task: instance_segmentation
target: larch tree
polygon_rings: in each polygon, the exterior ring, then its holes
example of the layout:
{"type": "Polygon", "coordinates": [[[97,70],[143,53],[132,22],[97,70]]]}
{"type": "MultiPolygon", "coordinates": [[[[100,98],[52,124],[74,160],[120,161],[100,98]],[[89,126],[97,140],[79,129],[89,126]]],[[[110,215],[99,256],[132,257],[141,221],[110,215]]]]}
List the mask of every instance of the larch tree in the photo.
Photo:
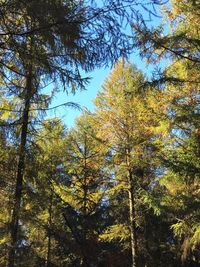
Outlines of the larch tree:
{"type": "Polygon", "coordinates": [[[27,166],[24,176],[24,180],[26,184],[26,191],[23,197],[23,203],[21,220],[25,228],[25,232],[22,243],[24,243],[22,255],[18,259],[25,265],[29,263],[27,257],[30,258],[30,265],[35,266],[42,265],[47,267],[58,264],[62,267],[63,261],[63,257],[57,257],[56,254],[60,245],[57,236],[58,230],[60,233],[64,231],[62,225],[63,225],[62,214],[59,207],[56,195],[53,189],[53,184],[59,182],[64,176],[64,172],[63,163],[65,159],[64,155],[65,151],[65,137],[66,131],[64,126],[58,118],[56,118],[49,120],[43,120],[42,127],[35,131],[29,150],[29,157],[27,160],[27,166]]]}
{"type": "Polygon", "coordinates": [[[120,18],[124,18],[127,22],[131,13],[134,9],[129,1],[117,2],[117,8],[115,1],[105,1],[103,7],[98,7],[92,0],[91,3],[80,1],[28,1],[12,1],[3,1],[1,5],[1,30],[0,34],[1,42],[1,57],[0,61],[1,71],[1,77],[3,80],[3,90],[6,90],[7,96],[16,95],[20,100],[21,104],[14,112],[18,113],[18,117],[17,121],[20,125],[20,134],[18,150],[18,162],[16,178],[16,186],[14,196],[12,217],[10,227],[11,239],[8,260],[8,266],[13,267],[18,240],[19,219],[23,185],[23,179],[25,167],[26,151],[31,109],[43,109],[47,107],[44,102],[48,105],[50,98],[46,97],[41,97],[41,89],[50,82],[61,82],[65,89],[69,84],[73,91],[76,85],[83,86],[86,80],[81,77],[79,70],[89,71],[93,69],[114,61],[121,55],[129,52],[131,48],[127,36],[122,32],[121,27],[120,18]],[[129,7],[129,11],[125,9],[126,3],[129,7]]]}
{"type": "Polygon", "coordinates": [[[104,165],[106,150],[96,137],[96,133],[92,127],[90,120],[90,115],[84,113],[78,120],[76,126],[67,133],[66,138],[66,147],[64,167],[66,172],[66,178],[59,182],[55,183],[54,188],[55,191],[62,201],[62,205],[63,209],[62,213],[64,217],[66,226],[68,227],[71,232],[71,242],[75,244],[70,247],[75,247],[74,252],[71,248],[72,253],[75,253],[76,257],[76,262],[79,258],[79,266],[91,266],[100,264],[100,252],[99,233],[101,232],[104,206],[105,191],[107,187],[107,177],[104,169],[104,165]]]}
{"type": "Polygon", "coordinates": [[[151,30],[143,23],[134,26],[136,31],[134,39],[141,50],[141,55],[145,57],[151,62],[155,62],[165,58],[171,59],[168,65],[158,78],[152,81],[163,89],[169,102],[166,117],[170,126],[167,130],[168,134],[163,142],[162,163],[166,168],[166,172],[160,182],[166,189],[166,197],[164,202],[167,208],[171,209],[173,216],[171,223],[171,227],[176,237],[179,241],[181,245],[177,249],[185,265],[199,264],[199,255],[198,251],[199,243],[199,212],[197,207],[199,206],[199,103],[199,84],[200,80],[199,71],[200,64],[199,57],[199,6],[198,1],[180,1],[172,0],[170,6],[166,6],[163,11],[165,16],[165,20],[171,28],[169,30],[161,25],[157,28],[151,30]]]}
{"type": "MultiPolygon", "coordinates": [[[[170,5],[164,6],[162,11],[170,29],[163,25],[150,29],[140,13],[142,7],[148,9],[151,5],[163,3],[157,0],[141,1],[126,0],[80,1],[68,0],[64,1],[46,0],[33,1],[5,0],[0,3],[0,183],[0,233],[0,265],[9,267],[40,266],[50,267],[55,266],[130,266],[134,267],[165,266],[196,266],[200,264],[200,256],[199,252],[200,240],[199,212],[200,172],[199,75],[200,62],[199,57],[199,1],[172,0],[170,5]],[[139,48],[142,56],[150,63],[156,64],[160,60],[167,59],[169,63],[164,70],[153,75],[151,81],[147,81],[141,71],[124,60],[118,62],[96,99],[96,109],[94,114],[82,114],[75,127],[67,132],[59,119],[43,120],[55,93],[61,89],[75,93],[78,88],[84,88],[89,80],[85,75],[96,67],[102,67],[114,63],[120,57],[125,58],[134,47],[139,48]],[[133,23],[134,34],[132,38],[122,29],[128,23],[133,23]]],[[[63,105],[76,106],[70,102],[63,105]]]]}
{"type": "Polygon", "coordinates": [[[97,109],[96,112],[96,119],[100,127],[99,134],[100,138],[106,142],[111,151],[115,174],[113,180],[115,186],[111,191],[120,192],[122,189],[128,192],[129,219],[128,226],[130,230],[131,249],[132,261],[131,267],[138,266],[138,253],[137,232],[138,224],[137,203],[140,189],[148,190],[153,178],[152,173],[153,173],[154,165],[152,157],[153,151],[151,148],[151,139],[153,135],[152,127],[158,123],[152,115],[151,110],[147,108],[148,90],[144,88],[145,79],[142,73],[132,65],[126,63],[122,60],[117,64],[109,77],[105,82],[95,101],[97,109]]]}

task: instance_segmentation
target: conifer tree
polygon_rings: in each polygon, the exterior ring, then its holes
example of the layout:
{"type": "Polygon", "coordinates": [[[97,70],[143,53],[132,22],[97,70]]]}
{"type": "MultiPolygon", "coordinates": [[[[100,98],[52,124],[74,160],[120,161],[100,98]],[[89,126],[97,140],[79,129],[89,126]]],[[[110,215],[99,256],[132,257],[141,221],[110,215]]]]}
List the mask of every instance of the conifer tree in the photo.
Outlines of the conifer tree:
{"type": "Polygon", "coordinates": [[[68,176],[68,181],[63,180],[59,183],[55,184],[55,190],[63,202],[63,214],[66,226],[71,230],[71,243],[74,239],[75,244],[78,249],[79,253],[72,251],[79,260],[79,266],[91,266],[100,264],[99,253],[100,244],[98,240],[99,232],[101,232],[101,224],[104,207],[103,200],[105,197],[105,191],[107,187],[107,177],[103,167],[104,165],[106,151],[98,140],[90,122],[90,115],[84,114],[78,119],[76,128],[70,130],[66,137],[66,159],[64,163],[66,174],[66,179],[68,176]]]}
{"type": "Polygon", "coordinates": [[[4,81],[4,89],[10,93],[18,96],[21,101],[21,106],[19,109],[19,119],[21,126],[18,152],[19,158],[16,179],[16,187],[14,196],[12,217],[10,226],[11,238],[8,265],[10,267],[14,266],[15,251],[17,247],[19,223],[19,215],[22,196],[23,180],[25,165],[27,138],[29,129],[30,111],[33,103],[36,103],[42,87],[46,85],[48,81],[61,81],[64,88],[70,84],[74,90],[75,85],[84,86],[84,79],[80,76],[79,68],[88,71],[112,61],[116,60],[124,51],[128,52],[130,48],[128,40],[126,36],[120,29],[120,24],[118,18],[124,16],[128,19],[128,14],[121,3],[117,9],[114,2],[108,0],[105,7],[101,8],[96,7],[92,2],[88,6],[85,2],[67,1],[32,1],[29,3],[21,1],[11,1],[2,3],[1,32],[1,76],[4,81]],[[107,28],[107,35],[103,34],[107,28]]]}
{"type": "Polygon", "coordinates": [[[144,89],[145,78],[141,72],[134,67],[121,61],[115,67],[109,78],[105,82],[101,91],[97,97],[96,102],[97,109],[96,118],[101,127],[98,135],[107,143],[111,151],[114,168],[116,185],[113,190],[117,192],[124,189],[128,194],[127,199],[129,203],[129,221],[128,225],[130,229],[132,260],[132,266],[138,266],[138,254],[137,229],[138,227],[137,210],[138,193],[140,189],[144,189],[148,190],[151,182],[154,165],[150,155],[153,152],[150,141],[153,136],[152,126],[157,123],[151,115],[151,111],[147,108],[148,90],[144,89]]]}
{"type": "Polygon", "coordinates": [[[172,59],[170,63],[158,79],[154,80],[155,84],[161,86],[165,93],[165,98],[168,99],[168,107],[165,121],[168,125],[165,138],[161,141],[162,145],[162,164],[167,171],[159,183],[165,186],[166,192],[166,204],[167,208],[171,207],[173,218],[171,225],[175,235],[181,244],[177,250],[186,264],[199,264],[199,258],[197,250],[199,243],[199,229],[197,221],[199,220],[199,211],[194,207],[198,206],[199,174],[199,122],[199,60],[198,56],[199,52],[199,4],[195,1],[179,1],[173,0],[171,6],[168,6],[164,9],[165,19],[170,25],[170,30],[166,31],[166,27],[161,26],[153,30],[149,30],[146,26],[135,25],[137,45],[141,50],[141,54],[149,60],[154,62],[167,57],[172,59]]]}

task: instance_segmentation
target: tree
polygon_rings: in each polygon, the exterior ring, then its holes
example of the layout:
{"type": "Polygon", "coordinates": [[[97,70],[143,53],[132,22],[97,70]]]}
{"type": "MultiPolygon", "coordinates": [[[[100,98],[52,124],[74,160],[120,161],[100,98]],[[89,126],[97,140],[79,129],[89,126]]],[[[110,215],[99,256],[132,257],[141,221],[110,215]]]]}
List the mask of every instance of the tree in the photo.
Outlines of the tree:
{"type": "Polygon", "coordinates": [[[168,123],[167,135],[163,141],[162,152],[162,164],[166,169],[161,180],[161,184],[165,186],[166,192],[166,197],[164,202],[172,214],[173,219],[170,224],[175,234],[181,244],[181,248],[176,250],[181,251],[182,257],[186,265],[198,264],[199,260],[199,256],[196,250],[199,245],[198,233],[199,229],[197,221],[199,220],[199,213],[195,207],[198,206],[198,201],[199,159],[199,122],[199,61],[198,57],[199,51],[199,6],[196,1],[179,1],[173,0],[171,7],[166,7],[164,11],[166,20],[169,21],[171,28],[168,32],[162,25],[154,30],[150,30],[145,26],[135,25],[137,45],[141,48],[141,54],[149,60],[157,61],[170,56],[171,61],[159,78],[153,81],[162,87],[169,101],[166,119],[168,123]]]}
{"type": "Polygon", "coordinates": [[[163,18],[164,22],[160,24],[157,28],[150,28],[142,21],[133,25],[134,31],[133,39],[136,47],[140,48],[140,55],[145,58],[150,62],[156,63],[163,59],[171,60],[170,65],[175,63],[178,60],[180,64],[190,72],[185,77],[177,75],[173,75],[174,73],[169,74],[166,70],[157,77],[153,77],[157,82],[161,84],[166,81],[170,81],[176,83],[185,83],[186,87],[187,85],[196,86],[199,82],[199,66],[200,62],[198,58],[199,48],[199,5],[194,1],[186,1],[188,2],[173,0],[170,6],[167,5],[163,7],[163,18]]]}
{"type": "MultiPolygon", "coordinates": [[[[167,198],[164,202],[167,207],[171,207],[171,213],[175,216],[171,226],[174,231],[175,236],[178,237],[181,242],[182,260],[188,262],[188,264],[197,264],[199,261],[199,256],[197,250],[199,243],[198,233],[199,229],[198,225],[199,217],[198,207],[199,203],[199,198],[198,194],[199,186],[199,108],[199,90],[198,86],[194,87],[190,84],[178,85],[166,84],[166,90],[171,96],[171,101],[169,105],[168,116],[171,125],[170,126],[167,139],[163,147],[163,164],[167,169],[160,182],[166,187],[167,198]]],[[[188,74],[184,72],[182,63],[176,63],[167,71],[172,71],[180,76],[184,77],[188,74]],[[177,70],[173,70],[175,66],[177,70]]]]}
{"type": "Polygon", "coordinates": [[[12,201],[12,193],[14,189],[14,185],[13,181],[15,177],[17,160],[16,162],[16,155],[17,153],[14,141],[14,137],[15,133],[12,128],[8,129],[6,126],[15,119],[15,113],[14,115],[9,112],[9,109],[12,108],[15,103],[14,101],[8,101],[5,97],[2,91],[0,95],[0,100],[2,109],[0,115],[0,123],[2,127],[0,129],[0,159],[1,157],[0,164],[0,187],[1,195],[0,199],[1,205],[0,228],[0,245],[1,249],[0,258],[0,265],[5,267],[6,263],[7,244],[9,240],[9,226],[10,212],[10,208],[12,201]]]}
{"type": "Polygon", "coordinates": [[[137,203],[139,196],[138,194],[140,189],[148,190],[151,182],[154,164],[150,156],[153,151],[151,144],[151,139],[153,136],[152,126],[157,123],[151,113],[151,109],[146,107],[148,102],[148,90],[144,89],[145,78],[141,72],[129,64],[125,64],[123,60],[115,66],[111,75],[105,82],[101,91],[97,97],[95,102],[97,107],[96,118],[98,127],[100,127],[99,135],[108,145],[111,151],[114,168],[116,185],[113,190],[117,192],[124,190],[129,193],[127,199],[129,203],[129,223],[131,244],[132,262],[133,267],[138,266],[137,259],[138,261],[137,238],[138,219],[137,203]]]}
{"type": "Polygon", "coordinates": [[[73,266],[91,266],[100,264],[100,245],[98,238],[103,218],[105,191],[107,187],[107,177],[103,166],[104,166],[106,151],[96,137],[95,132],[91,125],[90,119],[90,115],[83,114],[78,120],[75,128],[69,131],[66,137],[66,158],[64,164],[66,172],[66,179],[57,183],[54,187],[56,192],[62,200],[62,205],[63,209],[62,213],[64,217],[66,226],[71,230],[71,244],[76,243],[71,247],[75,248],[70,250],[75,254],[77,263],[72,262],[73,266]]]}
{"type": "MultiPolygon", "coordinates": [[[[139,267],[156,266],[196,266],[200,263],[199,192],[199,142],[199,9],[198,1],[172,1],[172,5],[164,7],[165,20],[170,21],[171,31],[162,26],[150,30],[139,14],[141,2],[106,0],[102,4],[94,1],[26,1],[11,0],[1,2],[0,51],[0,103],[0,169],[1,213],[0,220],[1,240],[0,265],[9,267],[42,266],[50,267],[79,266],[135,266],[139,267]],[[74,128],[67,132],[59,119],[44,120],[54,94],[63,87],[65,91],[77,92],[77,88],[85,88],[89,78],[83,78],[86,72],[115,62],[120,56],[124,57],[115,67],[98,95],[94,114],[83,114],[74,128]],[[141,53],[151,64],[166,58],[171,60],[163,72],[149,80],[135,67],[125,61],[126,56],[134,46],[139,47],[141,53]],[[134,23],[135,34],[132,39],[123,32],[123,26],[131,21],[134,23]],[[45,93],[45,87],[52,92],[45,93]]],[[[157,2],[153,0],[144,3],[144,8],[157,2]]],[[[76,106],[72,103],[62,103],[66,106],[76,106]]]]}
{"type": "Polygon", "coordinates": [[[4,81],[4,89],[8,91],[10,95],[17,95],[20,99],[22,104],[20,108],[19,113],[21,127],[20,131],[21,135],[19,143],[19,157],[12,217],[11,224],[11,241],[8,267],[14,266],[14,258],[17,245],[18,235],[19,214],[22,196],[23,181],[27,141],[31,108],[38,100],[40,105],[44,99],[38,96],[42,87],[46,85],[48,81],[61,81],[65,89],[70,84],[74,90],[75,85],[84,86],[84,79],[80,76],[79,68],[88,71],[112,61],[116,60],[121,54],[129,51],[130,47],[127,37],[120,29],[120,24],[118,18],[125,16],[128,20],[128,12],[125,11],[124,4],[119,3],[119,5],[116,9],[115,2],[107,1],[105,7],[99,8],[92,4],[91,5],[84,2],[79,3],[71,1],[31,1],[30,3],[15,1],[2,3],[1,30],[1,76],[4,81]]]}
{"type": "MultiPolygon", "coordinates": [[[[63,163],[65,159],[64,155],[65,151],[65,137],[66,131],[64,126],[58,118],[46,120],[42,123],[42,127],[34,134],[34,138],[29,153],[29,157],[25,174],[24,179],[27,189],[23,197],[23,201],[24,205],[21,219],[26,230],[24,250],[26,249],[31,257],[31,265],[36,266],[40,265],[49,267],[58,265],[62,266],[64,258],[55,256],[58,250],[58,241],[56,237],[57,231],[58,228],[60,232],[64,231],[62,226],[63,226],[62,214],[59,207],[58,202],[53,186],[54,183],[58,183],[64,176],[64,172],[63,163]]],[[[27,255],[21,255],[20,260],[26,267],[27,261],[27,255]]]]}

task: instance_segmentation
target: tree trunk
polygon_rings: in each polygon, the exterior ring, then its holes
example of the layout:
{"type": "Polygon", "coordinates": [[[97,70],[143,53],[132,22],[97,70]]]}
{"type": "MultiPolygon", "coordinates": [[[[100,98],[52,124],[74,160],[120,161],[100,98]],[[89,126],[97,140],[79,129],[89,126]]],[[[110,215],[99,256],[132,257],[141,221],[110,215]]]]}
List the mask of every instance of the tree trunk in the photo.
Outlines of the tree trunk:
{"type": "Polygon", "coordinates": [[[87,256],[84,256],[82,262],[81,267],[90,267],[90,263],[89,262],[87,256]]]}
{"type": "MultiPolygon", "coordinates": [[[[131,152],[130,145],[129,145],[126,150],[126,164],[128,173],[127,177],[128,187],[129,208],[130,227],[130,234],[131,246],[131,250],[132,262],[131,267],[137,267],[137,243],[136,228],[136,224],[135,220],[136,216],[135,207],[135,192],[133,184],[133,174],[131,164],[131,152]]],[[[128,140],[130,144],[129,138],[128,136],[128,140]]]]}
{"type": "Polygon", "coordinates": [[[46,267],[50,267],[51,259],[51,235],[52,219],[52,212],[53,196],[53,191],[51,191],[50,199],[50,203],[48,211],[49,212],[48,227],[49,228],[48,231],[48,243],[47,252],[46,267]]]}
{"type": "Polygon", "coordinates": [[[83,231],[82,242],[82,258],[83,256],[82,263],[81,267],[89,267],[90,265],[90,261],[88,256],[89,254],[87,246],[87,232],[88,228],[87,221],[87,197],[88,193],[87,180],[87,174],[88,176],[87,169],[87,135],[85,132],[84,139],[84,145],[83,158],[84,162],[83,177],[83,223],[82,227],[83,225],[82,233],[83,231]]]}
{"type": "Polygon", "coordinates": [[[22,121],[21,136],[19,150],[19,157],[17,169],[16,182],[14,200],[14,204],[12,213],[12,217],[10,227],[10,232],[11,240],[8,258],[8,267],[14,267],[15,265],[15,257],[17,245],[18,238],[19,222],[20,208],[22,196],[23,178],[24,175],[25,161],[26,148],[27,138],[28,122],[29,118],[30,102],[32,94],[32,67],[30,67],[29,71],[26,78],[25,98],[24,111],[23,109],[22,121]]]}
{"type": "Polygon", "coordinates": [[[129,207],[130,225],[131,243],[132,264],[131,266],[134,267],[138,266],[137,265],[137,261],[136,263],[137,257],[137,245],[136,230],[135,215],[135,204],[133,182],[132,173],[129,169],[128,185],[129,189],[128,191],[129,199],[129,207]]]}

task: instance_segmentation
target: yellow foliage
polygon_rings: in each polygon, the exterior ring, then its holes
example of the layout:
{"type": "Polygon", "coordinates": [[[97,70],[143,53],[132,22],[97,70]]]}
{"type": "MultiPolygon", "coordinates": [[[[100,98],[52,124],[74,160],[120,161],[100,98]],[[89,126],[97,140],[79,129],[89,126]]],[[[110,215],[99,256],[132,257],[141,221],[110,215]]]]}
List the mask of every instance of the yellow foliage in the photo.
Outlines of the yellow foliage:
{"type": "Polygon", "coordinates": [[[127,239],[129,239],[130,233],[129,229],[126,225],[122,224],[116,224],[118,225],[113,225],[107,228],[103,233],[99,235],[99,239],[102,241],[106,241],[110,242],[117,239],[121,242],[127,239]]]}

